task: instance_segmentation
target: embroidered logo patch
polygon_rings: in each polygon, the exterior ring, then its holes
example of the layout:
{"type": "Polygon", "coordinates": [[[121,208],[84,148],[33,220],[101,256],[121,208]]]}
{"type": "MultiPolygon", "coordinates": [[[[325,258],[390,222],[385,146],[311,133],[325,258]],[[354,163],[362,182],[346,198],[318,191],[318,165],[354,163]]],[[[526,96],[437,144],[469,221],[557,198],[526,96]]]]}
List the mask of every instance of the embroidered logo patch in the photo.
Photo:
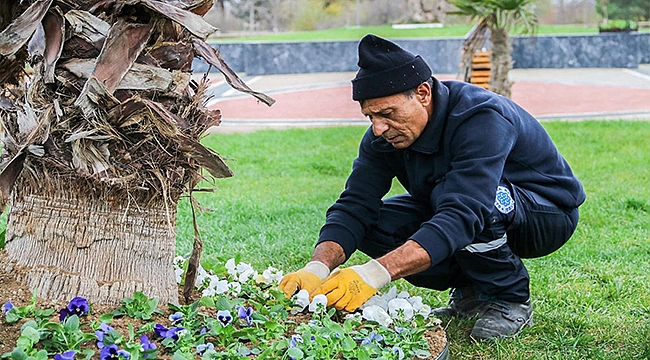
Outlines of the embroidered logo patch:
{"type": "Polygon", "coordinates": [[[514,201],[508,188],[503,186],[498,186],[496,194],[495,205],[498,211],[504,214],[507,214],[513,211],[515,206],[514,201]]]}

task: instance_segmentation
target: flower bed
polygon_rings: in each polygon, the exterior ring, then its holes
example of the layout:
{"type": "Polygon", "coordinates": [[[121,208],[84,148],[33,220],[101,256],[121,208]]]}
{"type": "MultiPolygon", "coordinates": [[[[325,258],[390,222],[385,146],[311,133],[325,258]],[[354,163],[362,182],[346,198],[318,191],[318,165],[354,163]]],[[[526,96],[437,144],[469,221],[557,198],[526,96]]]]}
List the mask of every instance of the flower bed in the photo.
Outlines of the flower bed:
{"type": "MultiPolygon", "coordinates": [[[[436,358],[446,347],[446,337],[437,319],[430,317],[430,309],[419,297],[397,292],[395,288],[370,300],[360,311],[348,314],[325,308],[323,297],[317,296],[310,302],[303,292],[289,299],[276,287],[283,273],[270,267],[260,274],[247,264],[229,259],[225,266],[210,273],[200,268],[197,280],[197,301],[185,305],[171,304],[159,306],[157,299],[150,299],[141,293],[135,293],[132,298],[124,299],[119,307],[93,306],[82,298],[74,298],[68,304],[54,303],[44,304],[35,297],[25,298],[28,292],[15,286],[8,274],[0,272],[0,280],[14,290],[8,292],[6,285],[0,294],[5,316],[0,322],[0,351],[6,359],[167,359],[238,359],[245,358],[268,359],[383,359],[436,358]]],[[[178,280],[182,277],[184,258],[175,260],[178,280]]]]}

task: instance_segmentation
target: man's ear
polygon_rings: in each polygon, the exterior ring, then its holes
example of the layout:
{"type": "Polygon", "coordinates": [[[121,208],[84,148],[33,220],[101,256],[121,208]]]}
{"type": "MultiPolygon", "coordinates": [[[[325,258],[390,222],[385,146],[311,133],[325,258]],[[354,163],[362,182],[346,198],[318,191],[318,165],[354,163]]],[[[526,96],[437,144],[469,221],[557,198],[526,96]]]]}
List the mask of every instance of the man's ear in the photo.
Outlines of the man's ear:
{"type": "Polygon", "coordinates": [[[426,107],[429,106],[432,100],[432,91],[431,86],[427,83],[429,82],[422,82],[415,90],[415,94],[422,105],[426,107]]]}

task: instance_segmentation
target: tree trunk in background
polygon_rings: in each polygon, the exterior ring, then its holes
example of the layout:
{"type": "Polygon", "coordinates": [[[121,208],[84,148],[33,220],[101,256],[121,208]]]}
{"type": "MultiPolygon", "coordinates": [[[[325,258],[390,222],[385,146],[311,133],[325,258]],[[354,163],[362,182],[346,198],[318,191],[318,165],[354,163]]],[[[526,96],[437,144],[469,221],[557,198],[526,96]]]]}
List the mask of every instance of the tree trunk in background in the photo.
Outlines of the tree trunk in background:
{"type": "Polygon", "coordinates": [[[20,182],[14,188],[6,235],[6,249],[18,278],[41,298],[65,301],[69,301],[72,295],[85,297],[92,302],[100,301],[107,304],[118,304],[126,297],[131,297],[135,291],[143,291],[147,296],[159,298],[161,303],[178,302],[178,289],[171,264],[175,253],[176,234],[174,230],[176,221],[175,206],[171,207],[168,214],[162,200],[152,201],[146,206],[131,203],[123,197],[110,198],[101,192],[93,193],[81,191],[85,184],[55,183],[51,182],[39,190],[20,182]]]}
{"type": "Polygon", "coordinates": [[[509,98],[511,97],[511,91],[512,83],[509,79],[509,72],[512,68],[512,60],[511,56],[512,50],[511,40],[508,34],[508,31],[503,29],[492,29],[491,36],[492,47],[491,62],[492,66],[490,76],[490,90],[496,93],[509,98]]]}
{"type": "Polygon", "coordinates": [[[437,22],[444,23],[447,10],[447,4],[445,0],[407,0],[407,4],[408,14],[406,22],[425,23],[430,23],[437,22]]]}

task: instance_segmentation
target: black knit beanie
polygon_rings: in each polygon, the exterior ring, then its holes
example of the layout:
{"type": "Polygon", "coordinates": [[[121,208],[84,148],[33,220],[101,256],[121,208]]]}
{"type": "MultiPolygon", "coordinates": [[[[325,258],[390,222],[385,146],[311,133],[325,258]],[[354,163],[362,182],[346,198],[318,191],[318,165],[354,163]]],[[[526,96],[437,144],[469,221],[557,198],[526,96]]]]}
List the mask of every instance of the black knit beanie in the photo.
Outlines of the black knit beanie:
{"type": "Polygon", "coordinates": [[[403,49],[396,44],[385,39],[370,34],[362,38],[358,46],[359,58],[358,65],[360,69],[352,81],[353,89],[353,100],[358,101],[392,95],[413,89],[430,78],[432,74],[431,70],[425,61],[419,55],[415,55],[403,49]]]}

